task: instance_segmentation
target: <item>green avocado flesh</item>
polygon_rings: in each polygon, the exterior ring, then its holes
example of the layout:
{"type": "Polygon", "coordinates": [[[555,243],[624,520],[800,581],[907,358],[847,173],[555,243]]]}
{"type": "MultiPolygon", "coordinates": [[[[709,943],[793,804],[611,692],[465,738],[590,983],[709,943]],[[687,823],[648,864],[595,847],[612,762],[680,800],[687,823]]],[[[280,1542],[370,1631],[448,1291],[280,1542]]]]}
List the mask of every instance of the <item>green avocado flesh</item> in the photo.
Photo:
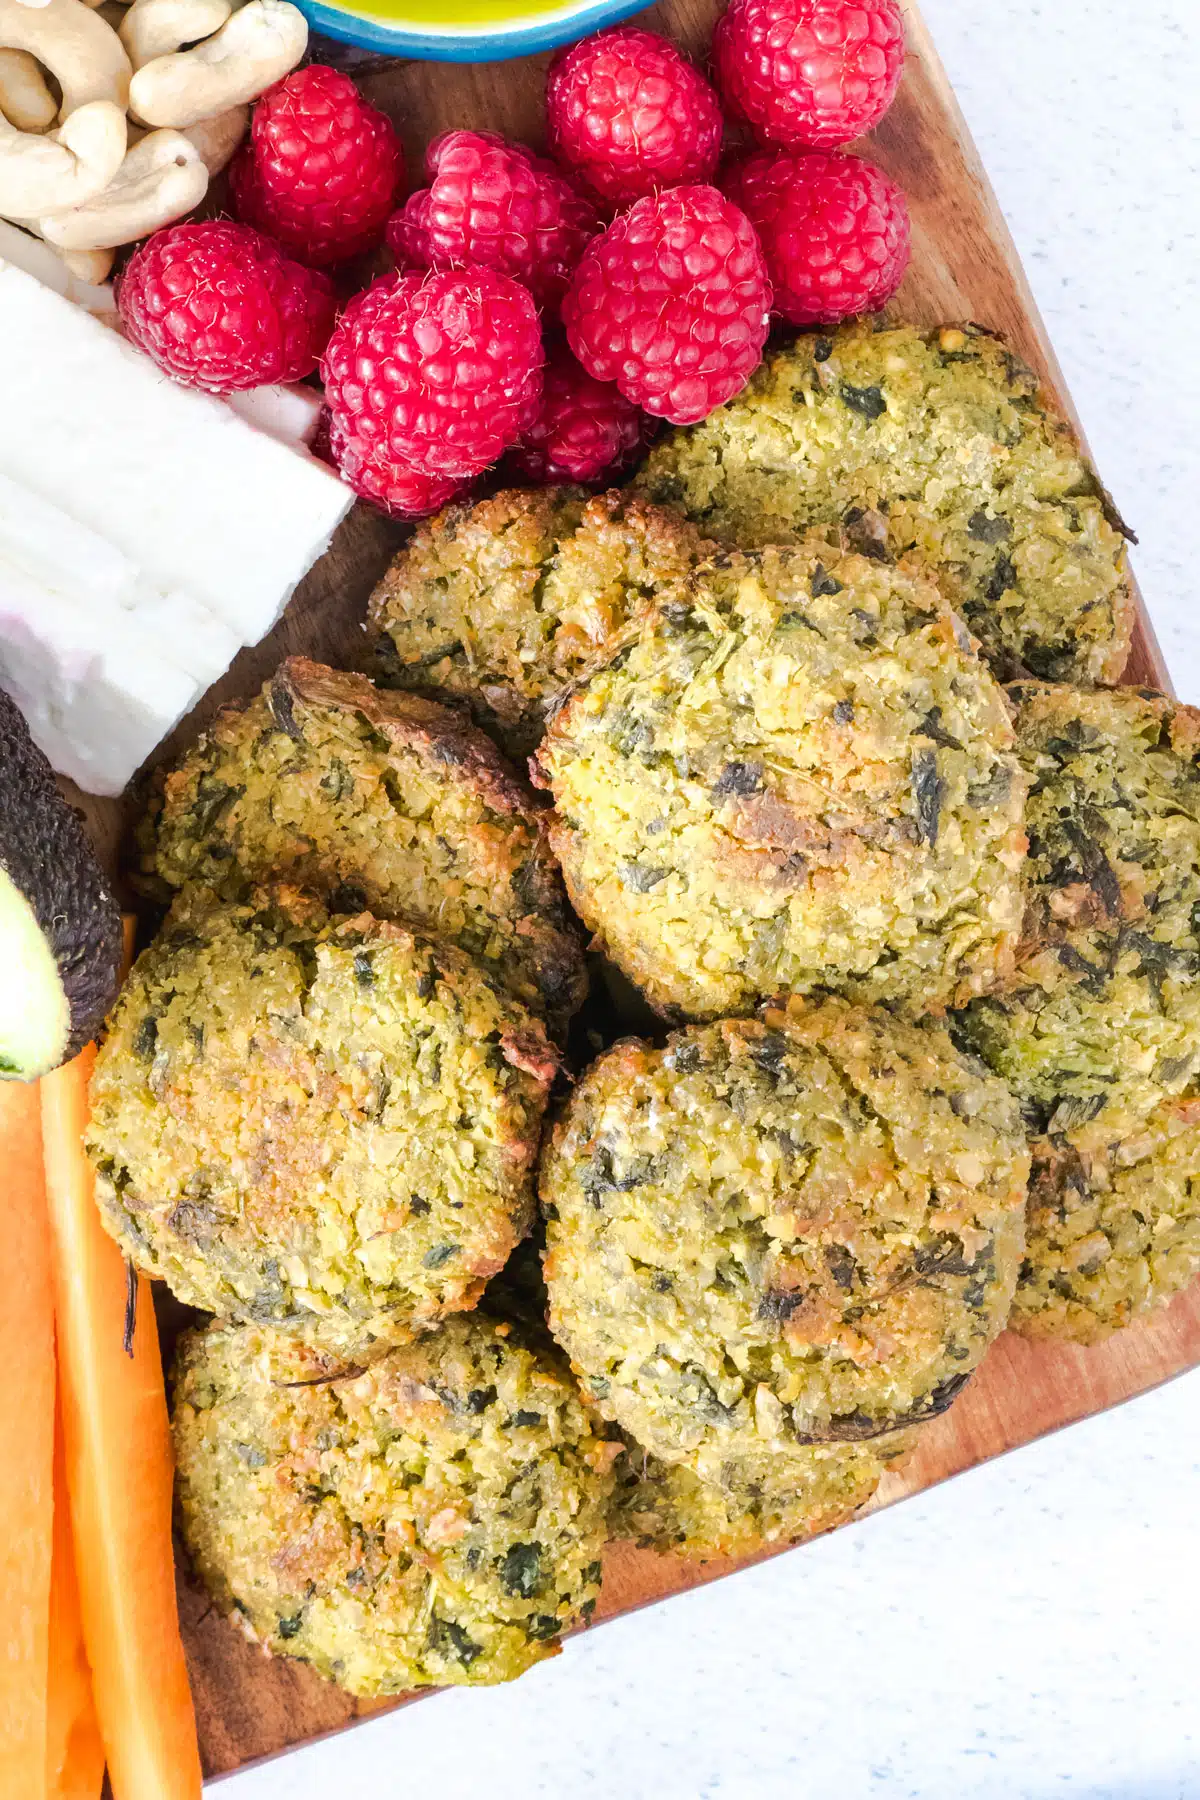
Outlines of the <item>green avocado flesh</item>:
{"type": "Polygon", "coordinates": [[[55,959],[28,902],[7,876],[0,872],[0,944],[4,947],[0,966],[0,1078],[33,1079],[55,1067],[62,1059],[70,1031],[70,1011],[55,959]]]}

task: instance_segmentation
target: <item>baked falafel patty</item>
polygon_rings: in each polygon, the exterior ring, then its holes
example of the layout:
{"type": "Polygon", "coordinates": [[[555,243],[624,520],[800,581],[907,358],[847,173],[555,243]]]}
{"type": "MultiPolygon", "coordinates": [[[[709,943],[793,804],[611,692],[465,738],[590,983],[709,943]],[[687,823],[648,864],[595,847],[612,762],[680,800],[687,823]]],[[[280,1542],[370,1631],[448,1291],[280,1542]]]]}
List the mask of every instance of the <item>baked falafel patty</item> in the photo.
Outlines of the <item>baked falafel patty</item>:
{"type": "Polygon", "coordinates": [[[379,693],[366,679],[294,657],[283,664],[254,701],[224,711],[177,765],[156,775],[139,838],[143,871],[170,891],[193,881],[239,899],[252,887],[281,878],[320,892],[340,914],[368,911],[444,937],[495,968],[511,993],[562,1032],[587,991],[580,945],[567,913],[561,881],[542,834],[532,796],[486,738],[454,712],[415,695],[379,693]]]}
{"type": "Polygon", "coordinates": [[[881,1454],[871,1444],[822,1444],[780,1456],[731,1457],[721,1465],[719,1483],[701,1480],[689,1467],[661,1462],[630,1440],[616,1467],[610,1514],[610,1534],[656,1551],[698,1558],[747,1555],[773,1544],[789,1544],[833,1529],[849,1520],[872,1496],[886,1467],[881,1454]]]}
{"type": "Polygon", "coordinates": [[[792,548],[721,554],[699,568],[672,599],[649,613],[557,713],[537,756],[537,776],[555,795],[549,834],[575,907],[625,974],[668,1016],[703,1018],[747,1012],[773,992],[830,987],[863,1001],[881,999],[925,1007],[987,991],[1010,970],[1020,925],[1024,782],[1002,693],[932,584],[813,539],[792,548]]]}
{"type": "Polygon", "coordinates": [[[714,548],[681,516],[616,491],[591,498],[575,487],[507,490],[472,506],[450,506],[420,528],[398,555],[372,596],[369,612],[380,679],[388,686],[447,691],[469,704],[476,719],[515,759],[530,755],[543,735],[547,707],[555,694],[573,681],[607,638],[648,601],[673,585],[714,548]]]}
{"type": "Polygon", "coordinates": [[[1016,1090],[1031,1129],[1099,1152],[1133,1130],[1163,1098],[1181,1093],[1200,1068],[1200,713],[1151,690],[1082,691],[1030,683],[1010,690],[1017,705],[1017,748],[1032,786],[1026,812],[1031,847],[1025,870],[1026,916],[1015,976],[1006,991],[974,1002],[952,1024],[959,1036],[1016,1090]]]}
{"type": "Polygon", "coordinates": [[[1166,1302],[1200,1272],[1200,1099],[1194,1095],[1161,1104],[1137,1132],[1101,1155],[1082,1155],[1071,1146],[1036,1140],[1027,1214],[1027,1248],[1014,1303],[1012,1325],[1026,1336],[1065,1339],[1095,1344],[1166,1302]]]}
{"type": "Polygon", "coordinates": [[[743,391],[697,426],[671,432],[652,451],[634,487],[651,501],[679,505],[707,533],[743,547],[791,541],[814,525],[840,529],[847,545],[883,558],[918,557],[977,636],[1001,679],[1022,675],[1084,683],[1118,680],[1128,655],[1134,608],[1124,563],[1123,528],[1070,427],[1051,410],[1032,371],[997,339],[975,326],[927,331],[855,321],[834,332],[808,334],[764,362],[743,391]]]}
{"type": "Polygon", "coordinates": [[[628,1039],[600,1058],[580,1080],[543,1156],[539,1188],[547,1222],[546,1274],[552,1331],[571,1356],[586,1395],[651,1453],[718,1484],[729,1457],[793,1454],[799,1445],[872,1441],[945,1410],[1007,1319],[1021,1255],[1028,1155],[1016,1104],[1002,1083],[954,1050],[945,1032],[831,1001],[811,1007],[795,1000],[762,1021],[729,1021],[676,1033],[662,1051],[628,1039]]]}
{"type": "Polygon", "coordinates": [[[604,1442],[565,1372],[518,1345],[506,1330],[472,1315],[356,1370],[268,1331],[217,1324],[183,1336],[176,1359],[174,1433],[181,1526],[193,1559],[218,1605],[272,1653],[300,1658],[356,1695],[384,1695],[427,1684],[490,1683],[512,1679],[555,1650],[560,1633],[590,1616],[598,1595],[613,1445],[604,1442]]]}
{"type": "Polygon", "coordinates": [[[232,904],[192,889],[176,903],[160,936],[138,960],[121,996],[92,1078],[88,1142],[103,1219],[132,1261],[192,1305],[238,1319],[266,1323],[348,1353],[402,1338],[452,1311],[470,1307],[532,1222],[532,1169],[556,1058],[542,1027],[460,950],[365,916],[331,920],[318,903],[290,889],[232,904]]]}

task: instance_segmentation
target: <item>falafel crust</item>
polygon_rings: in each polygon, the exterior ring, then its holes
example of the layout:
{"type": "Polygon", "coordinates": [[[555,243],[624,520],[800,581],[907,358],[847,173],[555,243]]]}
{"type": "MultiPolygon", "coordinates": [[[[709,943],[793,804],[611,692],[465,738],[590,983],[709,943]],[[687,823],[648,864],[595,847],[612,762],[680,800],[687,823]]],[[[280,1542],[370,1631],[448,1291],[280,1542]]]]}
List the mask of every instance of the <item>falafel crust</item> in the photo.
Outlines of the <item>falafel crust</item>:
{"type": "Polygon", "coordinates": [[[366,679],[294,657],[283,663],[255,700],[223,712],[174,768],[157,773],[139,835],[142,869],[168,891],[193,881],[240,900],[253,886],[281,878],[317,891],[340,913],[371,912],[444,937],[493,967],[515,997],[545,1018],[559,1037],[587,992],[581,949],[531,795],[488,739],[455,712],[415,695],[381,693],[366,679]]]}
{"type": "Polygon", "coordinates": [[[554,695],[575,680],[606,639],[656,595],[672,586],[715,547],[681,516],[615,490],[589,499],[581,488],[509,489],[474,505],[451,505],[419,529],[394,560],[372,597],[369,612],[378,674],[384,685],[450,693],[469,704],[476,720],[517,760],[531,754],[543,735],[546,711],[554,695]]]}
{"type": "Polygon", "coordinates": [[[872,1497],[885,1470],[885,1459],[874,1444],[829,1444],[798,1448],[790,1454],[730,1457],[720,1466],[719,1482],[703,1481],[687,1466],[663,1463],[629,1440],[615,1470],[616,1479],[610,1511],[610,1534],[658,1552],[690,1557],[745,1556],[775,1544],[791,1544],[833,1529],[849,1521],[872,1497]]]}
{"type": "Polygon", "coordinates": [[[1200,1099],[1194,1095],[1161,1104],[1139,1130],[1102,1154],[1082,1155],[1071,1146],[1043,1139],[1035,1142],[1027,1215],[1027,1249],[1014,1302],[1012,1326],[1026,1336],[1094,1344],[1165,1304],[1200,1271],[1200,1099]]]}
{"type": "Polygon", "coordinates": [[[1008,976],[1020,927],[1024,784],[1003,694],[932,584],[856,555],[842,555],[818,537],[791,548],[719,554],[629,632],[555,716],[534,765],[535,778],[552,789],[556,807],[548,828],[573,903],[604,949],[658,1010],[677,1020],[747,1013],[773,992],[832,988],[865,1003],[887,999],[922,1009],[987,991],[1008,976]]]}
{"type": "Polygon", "coordinates": [[[552,1331],[571,1357],[587,1397],[651,1453],[719,1485],[728,1458],[794,1453],[798,1445],[873,1442],[946,1409],[1007,1319],[1022,1252],[1028,1156],[1016,1103],[998,1080],[954,1050],[945,1032],[830,1000],[814,1007],[795,1000],[758,1021],[727,1021],[674,1034],[662,1051],[628,1039],[600,1058],[581,1079],[543,1154],[539,1188],[548,1223],[545,1268],[552,1331]]]}
{"type": "Polygon", "coordinates": [[[180,1340],[175,1375],[174,1431],[181,1527],[195,1564],[218,1605],[272,1654],[301,1658],[354,1695],[389,1695],[419,1686],[509,1681],[556,1650],[560,1633],[591,1615],[599,1589],[613,1446],[604,1442],[566,1373],[523,1347],[505,1330],[475,1316],[453,1321],[408,1348],[394,1350],[360,1371],[266,1331],[215,1323],[180,1340]]]}
{"type": "Polygon", "coordinates": [[[696,426],[670,433],[652,450],[634,485],[650,501],[679,505],[709,534],[744,547],[788,542],[815,525],[841,530],[846,544],[883,558],[917,557],[979,639],[1001,680],[1024,675],[1083,684],[1118,680],[1127,659],[1135,608],[1124,562],[1123,527],[1070,427],[1053,412],[1034,374],[1000,341],[975,325],[925,331],[858,320],[832,332],[806,334],[765,362],[740,394],[696,426]]]}
{"type": "Polygon", "coordinates": [[[1200,1068],[1200,713],[1149,689],[1083,693],[1065,687],[1025,684],[1010,690],[1017,707],[1017,749],[1032,785],[1027,811],[1030,842],[1025,923],[1015,976],[1007,991],[972,1003],[953,1028],[1018,1092],[1032,1130],[1098,1151],[1136,1129],[1161,1099],[1180,1094],[1200,1068]]]}
{"type": "Polygon", "coordinates": [[[188,1303],[232,1318],[267,1324],[352,1355],[405,1338],[449,1312],[470,1308],[532,1222],[532,1170],[556,1058],[542,1027],[461,951],[368,916],[332,920],[315,900],[281,888],[235,904],[189,889],[126,982],[93,1074],[88,1142],[102,1217],[129,1259],[188,1303]]]}

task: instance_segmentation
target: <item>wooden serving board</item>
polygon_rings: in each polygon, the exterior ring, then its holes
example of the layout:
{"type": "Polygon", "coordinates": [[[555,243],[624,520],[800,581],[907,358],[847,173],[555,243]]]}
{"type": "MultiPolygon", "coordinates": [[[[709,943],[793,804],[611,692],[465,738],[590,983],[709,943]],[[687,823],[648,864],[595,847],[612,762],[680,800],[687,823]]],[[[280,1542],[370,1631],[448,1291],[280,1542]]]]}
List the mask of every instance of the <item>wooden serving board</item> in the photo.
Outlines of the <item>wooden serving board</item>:
{"type": "MultiPolygon", "coordinates": [[[[867,148],[907,192],[915,229],[913,265],[893,309],[896,315],[925,325],[973,320],[1001,333],[1038,369],[1069,413],[1070,401],[1007,229],[914,0],[905,0],[910,58],[897,103],[867,148]]],[[[953,1410],[926,1429],[906,1470],[888,1477],[873,1505],[878,1509],[1028,1441],[1124,1401],[1200,1364],[1200,1281],[1154,1318],[1091,1350],[1033,1344],[1006,1333],[953,1410]]],[[[265,1659],[220,1617],[181,1566],[180,1605],[206,1770],[215,1776],[343,1728],[382,1707],[357,1703],[299,1665],[265,1659]]],[[[177,735],[184,742],[227,699],[253,692],[284,655],[300,652],[337,664],[359,662],[366,598],[404,533],[361,506],[357,508],[270,638],[243,656],[177,735]]],[[[438,132],[451,127],[488,127],[536,144],[541,139],[544,57],[485,67],[406,63],[373,68],[359,76],[368,97],[391,114],[403,135],[411,173],[418,180],[423,147],[438,132]]],[[[728,1574],[737,1564],[719,1559],[700,1565],[621,1545],[609,1550],[599,1621],[728,1574]]],[[[703,59],[721,0],[664,0],[644,17],[703,59]]],[[[1126,679],[1166,686],[1166,670],[1142,608],[1126,679]]],[[[121,804],[89,802],[86,808],[99,838],[114,857],[123,826],[121,804]]]]}

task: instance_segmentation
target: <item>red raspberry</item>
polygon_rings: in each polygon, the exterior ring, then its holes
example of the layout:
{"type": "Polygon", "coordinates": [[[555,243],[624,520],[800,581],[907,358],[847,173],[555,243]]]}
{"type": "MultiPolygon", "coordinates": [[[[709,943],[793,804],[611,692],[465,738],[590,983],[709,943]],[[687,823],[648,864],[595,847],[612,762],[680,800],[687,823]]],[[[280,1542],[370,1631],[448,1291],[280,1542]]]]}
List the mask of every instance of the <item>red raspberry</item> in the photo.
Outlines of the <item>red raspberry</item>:
{"type": "Polygon", "coordinates": [[[275,237],[289,252],[314,266],[329,266],[375,248],[382,242],[386,223],[404,174],[402,150],[388,117],[364,101],[349,76],[316,64],[294,71],[264,94],[255,108],[249,140],[235,160],[231,173],[233,201],[238,217],[275,237]]]}
{"type": "Polygon", "coordinates": [[[894,295],[909,261],[910,223],[904,195],[894,182],[876,166],[851,155],[761,150],[731,165],[721,176],[722,191],[749,216],[758,235],[773,286],[775,314],[795,325],[833,324],[853,314],[879,309],[894,295]]]}
{"type": "Polygon", "coordinates": [[[388,275],[354,298],[340,318],[321,363],[327,401],[347,454],[369,460],[382,472],[394,464],[421,475],[466,479],[479,473],[517,439],[535,415],[541,398],[543,354],[537,310],[528,291],[510,278],[489,270],[472,268],[463,271],[388,275]]]}
{"type": "Polygon", "coordinates": [[[904,62],[903,26],[897,0],[733,0],[717,25],[712,46],[717,83],[730,110],[748,122],[759,141],[788,148],[833,148],[873,128],[892,104],[904,62]]]}
{"type": "Polygon", "coordinates": [[[125,335],[179,382],[215,393],[301,379],[313,372],[333,329],[336,307],[329,278],[288,258],[277,244],[246,225],[225,221],[184,223],[159,230],[134,251],[119,281],[117,299],[125,335]]]}
{"type": "Polygon", "coordinates": [[[600,381],[614,381],[626,398],[650,413],[680,424],[697,422],[739,390],[758,363],[768,328],[772,292],[759,244],[748,218],[711,186],[681,187],[634,202],[586,251],[563,303],[563,320],[571,347],[586,369],[600,381]]]}
{"type": "Polygon", "coordinates": [[[394,518],[406,520],[424,517],[439,510],[464,491],[464,484],[451,477],[423,474],[396,460],[387,450],[347,435],[339,424],[330,417],[327,430],[329,457],[344,479],[358,494],[394,518]]]}
{"type": "Polygon", "coordinates": [[[414,191],[400,208],[393,212],[387,223],[385,233],[387,246],[401,270],[432,267],[434,254],[430,239],[427,216],[431,190],[423,188],[414,191]]]}
{"type": "Polygon", "coordinates": [[[644,441],[644,415],[611,383],[598,381],[584,370],[565,345],[556,345],[548,355],[542,403],[537,419],[520,440],[511,460],[520,474],[538,483],[572,482],[589,483],[613,477],[632,460],[644,441]]]}
{"type": "Polygon", "coordinates": [[[620,27],[594,35],[558,53],[551,65],[547,85],[547,128],[551,148],[600,198],[617,205],[672,185],[708,180],[716,167],[723,132],[719,100],[710,85],[670,42],[655,33],[632,27],[620,27]]]}
{"type": "Polygon", "coordinates": [[[495,269],[526,284],[540,305],[555,309],[586,244],[601,226],[594,208],[551,164],[496,134],[463,130],[441,134],[426,151],[426,170],[431,186],[414,193],[388,224],[388,243],[398,261],[409,266],[443,269],[468,263],[495,269]]]}

